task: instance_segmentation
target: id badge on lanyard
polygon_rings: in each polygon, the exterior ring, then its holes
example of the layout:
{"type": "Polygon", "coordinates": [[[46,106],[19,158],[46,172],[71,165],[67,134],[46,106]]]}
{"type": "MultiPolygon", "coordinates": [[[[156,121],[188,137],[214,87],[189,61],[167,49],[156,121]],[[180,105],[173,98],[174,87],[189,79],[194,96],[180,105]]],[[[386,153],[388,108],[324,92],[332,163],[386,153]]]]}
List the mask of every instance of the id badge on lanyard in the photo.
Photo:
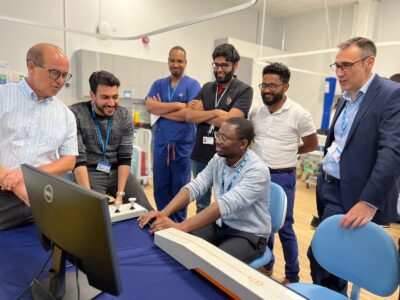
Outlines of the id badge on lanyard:
{"type": "Polygon", "coordinates": [[[237,168],[237,169],[230,183],[225,191],[225,179],[226,165],[224,165],[222,173],[221,186],[221,193],[222,195],[226,192],[229,192],[231,189],[238,176],[244,167],[248,160],[249,155],[247,151],[246,154],[245,158],[237,168]]]}
{"type": "Polygon", "coordinates": [[[214,134],[214,126],[212,125],[210,125],[210,127],[207,133],[207,136],[203,136],[203,144],[206,145],[214,145],[215,141],[214,134]]]}
{"type": "Polygon", "coordinates": [[[111,169],[111,164],[107,162],[103,161],[97,164],[96,170],[101,172],[109,174],[111,169]]]}
{"type": "Polygon", "coordinates": [[[214,137],[207,136],[203,136],[203,144],[208,145],[214,145],[214,137]]]}
{"type": "Polygon", "coordinates": [[[330,153],[335,161],[336,162],[338,163],[340,160],[340,158],[342,151],[340,147],[336,142],[337,141],[333,141],[330,147],[327,149],[328,153],[330,153]]]}
{"type": "MultiPolygon", "coordinates": [[[[207,136],[203,136],[203,144],[206,145],[214,145],[215,141],[214,132],[214,127],[215,126],[211,125],[207,133],[207,136]]],[[[223,97],[228,89],[227,87],[222,93],[218,99],[218,85],[216,91],[215,96],[215,109],[217,109],[223,97]]]]}
{"type": "Polygon", "coordinates": [[[111,119],[109,118],[108,117],[107,128],[106,138],[104,142],[103,137],[101,133],[96,115],[92,104],[92,116],[97,130],[98,136],[100,140],[102,148],[103,160],[97,164],[96,169],[96,170],[104,173],[109,174],[111,169],[111,164],[107,162],[106,161],[106,157],[107,145],[109,140],[111,128],[111,119]]]}

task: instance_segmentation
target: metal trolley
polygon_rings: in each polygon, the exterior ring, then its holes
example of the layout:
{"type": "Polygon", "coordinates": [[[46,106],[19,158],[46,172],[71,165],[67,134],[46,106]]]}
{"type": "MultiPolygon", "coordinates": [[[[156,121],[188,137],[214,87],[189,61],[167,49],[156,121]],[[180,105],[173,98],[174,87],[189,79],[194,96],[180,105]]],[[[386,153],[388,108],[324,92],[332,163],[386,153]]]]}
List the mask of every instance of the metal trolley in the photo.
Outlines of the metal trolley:
{"type": "Polygon", "coordinates": [[[152,133],[151,129],[141,128],[134,128],[134,137],[132,158],[131,169],[131,174],[134,175],[139,183],[145,186],[147,186],[149,182],[149,178],[152,177],[152,159],[151,155],[152,139],[152,133]]]}
{"type": "Polygon", "coordinates": [[[325,145],[326,137],[325,135],[317,134],[319,146],[317,150],[307,153],[302,156],[301,162],[303,177],[307,188],[310,188],[311,185],[316,185],[317,173],[321,165],[324,154],[323,150],[325,145]]]}

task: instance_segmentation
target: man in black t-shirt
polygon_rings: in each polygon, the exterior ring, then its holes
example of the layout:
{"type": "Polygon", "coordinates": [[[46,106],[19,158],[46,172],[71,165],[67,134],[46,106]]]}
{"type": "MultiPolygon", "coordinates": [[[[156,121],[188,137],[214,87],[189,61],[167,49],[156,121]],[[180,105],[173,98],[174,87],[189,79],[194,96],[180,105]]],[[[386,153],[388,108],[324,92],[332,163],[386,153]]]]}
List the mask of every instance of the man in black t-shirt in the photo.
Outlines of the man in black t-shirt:
{"type": "MultiPolygon", "coordinates": [[[[252,103],[253,89],[248,85],[237,79],[234,74],[237,69],[240,56],[238,52],[233,45],[225,43],[216,47],[212,53],[213,60],[212,64],[216,80],[205,84],[196,97],[189,105],[186,117],[189,122],[198,123],[195,145],[191,156],[192,162],[192,170],[195,177],[205,168],[216,152],[215,143],[214,132],[219,130],[219,128],[225,120],[234,117],[240,117],[247,118],[248,113],[252,103]]],[[[210,204],[211,194],[211,189],[206,194],[196,200],[197,212],[198,213],[210,204]]]]}

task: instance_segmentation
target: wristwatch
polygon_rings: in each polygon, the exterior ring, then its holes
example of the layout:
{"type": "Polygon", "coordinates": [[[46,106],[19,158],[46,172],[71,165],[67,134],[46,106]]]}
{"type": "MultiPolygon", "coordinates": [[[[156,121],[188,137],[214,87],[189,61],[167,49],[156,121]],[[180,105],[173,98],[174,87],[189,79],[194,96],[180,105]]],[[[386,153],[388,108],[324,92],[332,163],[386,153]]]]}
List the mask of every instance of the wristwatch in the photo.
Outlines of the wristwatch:
{"type": "Polygon", "coordinates": [[[117,191],[116,194],[116,196],[125,196],[125,192],[123,191],[117,191]]]}

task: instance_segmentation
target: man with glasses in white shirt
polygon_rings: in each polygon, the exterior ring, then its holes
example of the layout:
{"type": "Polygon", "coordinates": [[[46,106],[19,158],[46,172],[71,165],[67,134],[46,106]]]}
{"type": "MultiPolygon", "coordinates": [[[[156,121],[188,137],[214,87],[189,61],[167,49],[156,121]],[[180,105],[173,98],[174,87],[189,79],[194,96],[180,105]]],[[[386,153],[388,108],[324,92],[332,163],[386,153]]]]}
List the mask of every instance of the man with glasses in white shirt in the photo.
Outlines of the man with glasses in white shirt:
{"type": "MultiPolygon", "coordinates": [[[[354,228],[363,226],[370,221],[380,224],[385,224],[397,220],[396,204],[399,193],[400,157],[400,86],[392,81],[384,79],[373,73],[373,68],[377,51],[375,44],[371,40],[361,37],[355,37],[339,45],[335,61],[331,66],[337,77],[343,93],[329,130],[325,146],[325,156],[322,163],[322,171],[317,180],[317,201],[319,217],[323,220],[333,215],[344,214],[340,226],[344,228],[354,228]]],[[[309,248],[310,265],[313,282],[340,292],[345,295],[347,291],[347,282],[329,273],[318,264],[309,248]]]]}
{"type": "Polygon", "coordinates": [[[0,230],[12,228],[32,221],[32,217],[24,181],[20,167],[23,162],[29,164],[56,175],[60,175],[73,169],[78,152],[77,145],[76,124],[74,114],[55,96],[70,79],[72,75],[68,73],[69,69],[69,62],[67,57],[59,47],[53,45],[41,43],[30,48],[26,56],[28,75],[21,82],[0,85],[0,118],[1,122],[0,131],[0,230]]]}
{"type": "MultiPolygon", "coordinates": [[[[280,282],[286,284],[300,281],[299,279],[298,242],[293,228],[294,218],[293,212],[296,186],[296,167],[297,155],[315,150],[318,145],[316,130],[310,113],[297,103],[291,100],[286,94],[289,87],[290,71],[287,66],[280,63],[271,63],[264,68],[262,82],[259,86],[261,91],[261,95],[264,105],[252,110],[249,118],[255,129],[255,141],[252,148],[266,163],[270,170],[272,182],[279,184],[285,191],[287,198],[287,210],[284,224],[278,233],[282,245],[285,262],[285,276],[280,282]]],[[[261,273],[272,276],[275,259],[273,255],[270,263],[260,269],[261,273]]],[[[268,246],[272,252],[274,245],[274,236],[269,237],[268,246]]]]}

